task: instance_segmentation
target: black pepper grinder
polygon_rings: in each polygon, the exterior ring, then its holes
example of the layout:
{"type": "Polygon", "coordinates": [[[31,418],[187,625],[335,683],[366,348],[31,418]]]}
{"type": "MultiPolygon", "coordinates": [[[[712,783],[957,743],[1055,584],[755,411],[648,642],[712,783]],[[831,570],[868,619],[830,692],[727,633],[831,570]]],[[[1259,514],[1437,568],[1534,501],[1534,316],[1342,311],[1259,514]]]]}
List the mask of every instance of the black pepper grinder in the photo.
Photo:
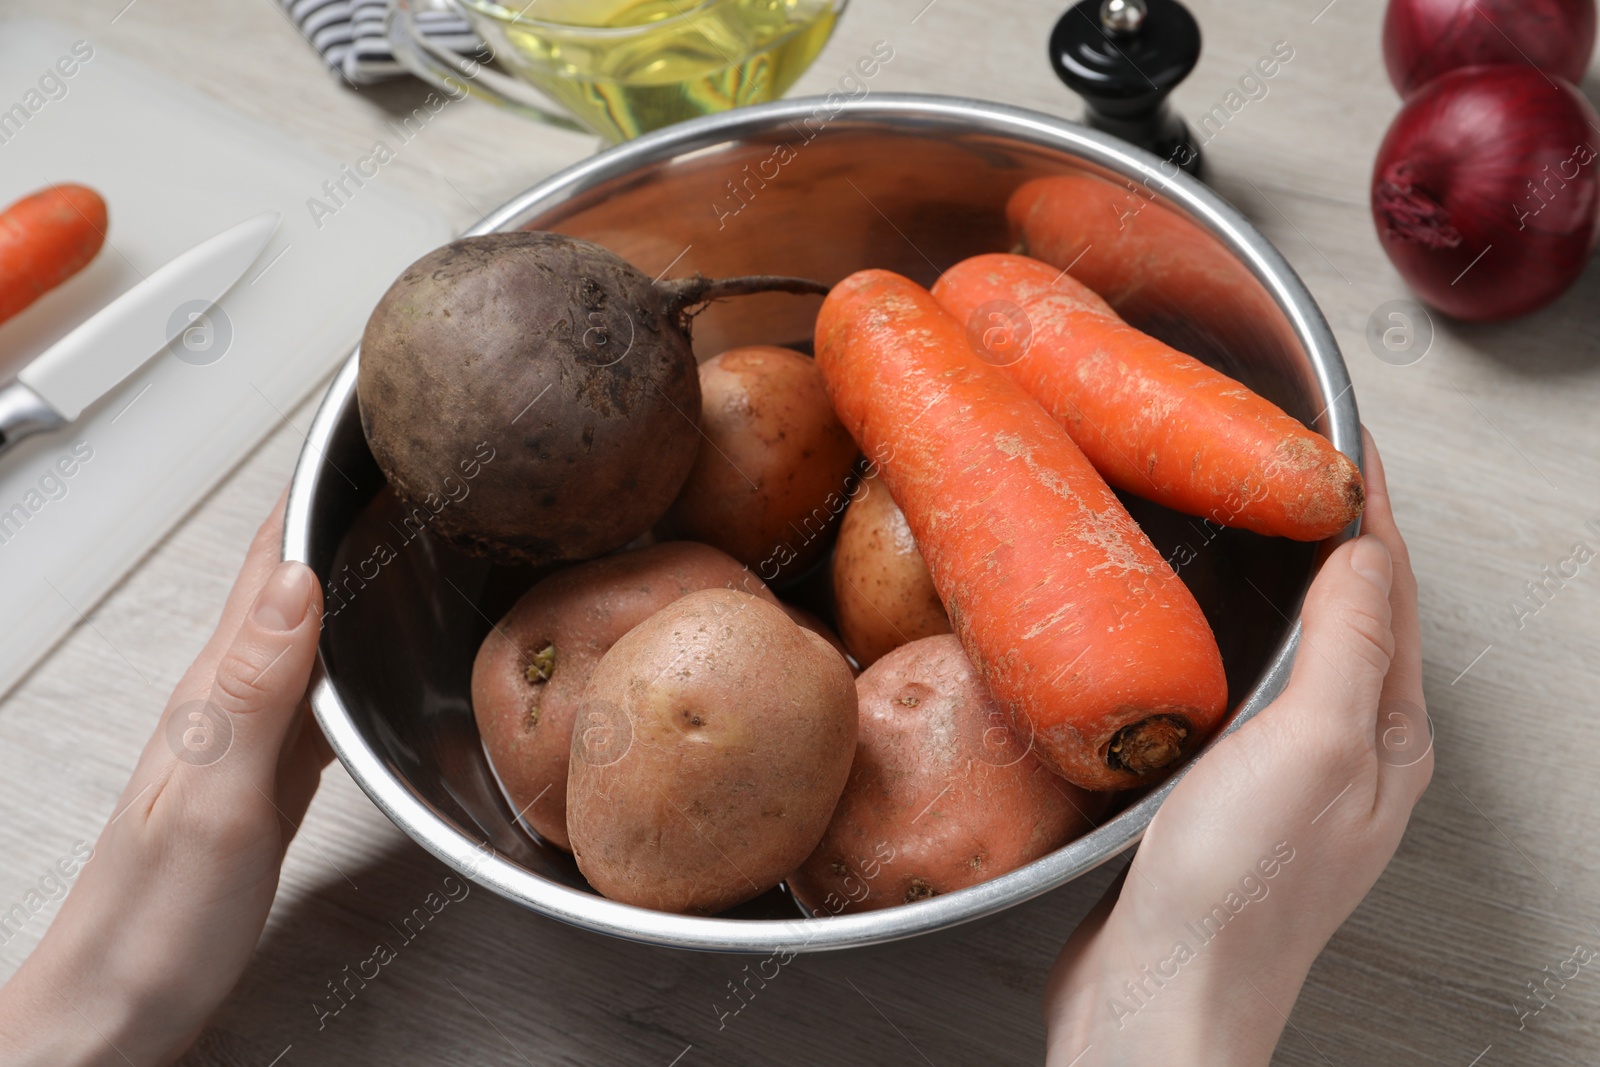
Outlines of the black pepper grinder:
{"type": "Polygon", "coordinates": [[[1066,12],[1053,29],[1049,44],[1051,65],[1060,79],[1087,101],[1086,124],[1141,146],[1199,178],[1202,158],[1185,122],[1167,105],[1166,96],[1190,73],[1200,56],[1200,28],[1191,14],[1178,0],[1082,0],[1066,12]]]}

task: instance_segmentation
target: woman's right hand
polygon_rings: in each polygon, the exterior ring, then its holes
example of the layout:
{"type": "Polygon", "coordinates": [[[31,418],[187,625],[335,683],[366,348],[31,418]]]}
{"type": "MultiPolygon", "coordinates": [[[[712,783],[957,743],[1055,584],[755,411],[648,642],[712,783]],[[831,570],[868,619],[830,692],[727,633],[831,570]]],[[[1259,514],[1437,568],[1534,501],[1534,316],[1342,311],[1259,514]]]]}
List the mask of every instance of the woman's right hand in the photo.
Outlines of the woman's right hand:
{"type": "Polygon", "coordinates": [[[1416,585],[1404,542],[1393,519],[1381,459],[1369,435],[1364,536],[1333,551],[1311,586],[1302,609],[1302,635],[1291,678],[1281,696],[1195,763],[1156,814],[1129,869],[1067,942],[1052,972],[1045,1005],[1049,1034],[1049,1065],[1165,1064],[1267,1065],[1309,968],[1328,940],[1369,891],[1393,854],[1433,769],[1431,730],[1424,711],[1416,585]]]}

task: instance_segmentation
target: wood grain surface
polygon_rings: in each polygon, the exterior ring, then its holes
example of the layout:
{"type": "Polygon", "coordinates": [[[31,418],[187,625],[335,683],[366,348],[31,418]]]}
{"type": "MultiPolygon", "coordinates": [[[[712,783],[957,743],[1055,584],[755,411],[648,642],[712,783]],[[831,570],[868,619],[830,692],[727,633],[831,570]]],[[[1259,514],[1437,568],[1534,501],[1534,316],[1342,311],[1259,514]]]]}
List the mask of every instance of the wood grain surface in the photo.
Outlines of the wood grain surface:
{"type": "MultiPolygon", "coordinates": [[[[1600,937],[1600,784],[1597,646],[1600,635],[1600,563],[1588,564],[1521,626],[1512,606],[1528,582],[1598,537],[1584,523],[1600,513],[1600,265],[1552,308],[1512,324],[1469,327],[1438,320],[1427,356],[1405,367],[1378,360],[1364,334],[1375,309],[1408,293],[1380,251],[1366,205],[1370,162],[1397,101],[1384,75],[1379,44],[1381,0],[1191,0],[1205,35],[1205,56],[1175,97],[1186,116],[1204,114],[1279,40],[1293,47],[1293,60],[1206,145],[1212,185],[1251,218],[1299,270],[1340,339],[1365,419],[1385,453],[1396,511],[1420,574],[1427,695],[1437,734],[1437,774],[1391,867],[1318,961],[1286,1027],[1275,1064],[1592,1065],[1600,1061],[1600,975],[1587,968],[1519,1030],[1525,983],[1600,937]]],[[[440,913],[337,1015],[318,1021],[328,988],[440,885],[447,871],[396,830],[334,765],[288,857],[279,897],[254,964],[186,1063],[194,1065],[431,1064],[1030,1064],[1043,1057],[1039,999],[1049,961],[1115,872],[1109,868],[983,924],[871,951],[793,960],[736,1015],[720,1017],[748,959],[658,951],[586,934],[526,912],[478,888],[440,913]]],[[[77,840],[94,840],[178,676],[208,635],[250,536],[288,479],[312,408],[302,406],[0,705],[0,907],[18,901],[77,840]]],[[[342,161],[360,158],[426,91],[412,81],[358,94],[334,81],[272,0],[15,1],[6,7],[70,21],[89,37],[280,128],[342,161]]],[[[1048,70],[1044,39],[1064,4],[965,0],[854,0],[833,40],[795,92],[827,91],[854,58],[882,38],[897,52],[872,87],[978,96],[1076,117],[1080,108],[1048,70]]],[[[449,108],[384,169],[382,181],[440,204],[463,227],[528,185],[593,151],[593,142],[472,103],[449,108]]],[[[53,906],[0,949],[0,975],[13,971],[44,929],[53,906]]]]}

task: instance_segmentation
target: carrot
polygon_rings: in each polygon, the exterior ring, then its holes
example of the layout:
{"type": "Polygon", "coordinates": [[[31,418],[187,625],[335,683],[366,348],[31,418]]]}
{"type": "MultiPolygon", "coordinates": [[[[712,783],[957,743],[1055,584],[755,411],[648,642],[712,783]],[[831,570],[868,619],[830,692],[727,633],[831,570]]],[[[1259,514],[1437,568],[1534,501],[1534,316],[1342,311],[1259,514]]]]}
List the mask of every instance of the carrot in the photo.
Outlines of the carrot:
{"type": "Polygon", "coordinates": [[[52,186],[17,201],[0,214],[0,322],[4,322],[86,266],[100,250],[105,238],[108,210],[99,194],[81,185],[65,184],[52,186]]]}
{"type": "Polygon", "coordinates": [[[1142,785],[1200,745],[1226,712],[1227,688],[1217,644],[1195,600],[1069,437],[1016,384],[972,354],[963,329],[922,287],[891,272],[867,269],[837,284],[823,304],[816,325],[816,360],[836,410],[866,455],[876,461],[924,556],[957,636],[1019,734],[1054,771],[1083,788],[1106,790],[1142,785]]]}
{"type": "Polygon", "coordinates": [[[1283,320],[1276,304],[1248,269],[1207,232],[1160,203],[1151,187],[1132,183],[1116,184],[1086,175],[1060,175],[1031,180],[1017,189],[1007,201],[1008,222],[1018,250],[1070,273],[1114,306],[1123,317],[1146,329],[1157,327],[1202,343],[1280,347],[1283,342],[1276,324],[1283,320]]]}
{"type": "Polygon", "coordinates": [[[1264,534],[1311,542],[1332,536],[1361,514],[1365,495],[1359,469],[1326,440],[1235,380],[1124,323],[1105,301],[1077,280],[1040,261],[1017,255],[992,254],[973,257],[948,270],[932,289],[937,300],[959,322],[994,316],[999,327],[1015,326],[1005,309],[1018,308],[1029,332],[1027,348],[1001,369],[1049,411],[1111,485],[1183,512],[1264,534]]]}

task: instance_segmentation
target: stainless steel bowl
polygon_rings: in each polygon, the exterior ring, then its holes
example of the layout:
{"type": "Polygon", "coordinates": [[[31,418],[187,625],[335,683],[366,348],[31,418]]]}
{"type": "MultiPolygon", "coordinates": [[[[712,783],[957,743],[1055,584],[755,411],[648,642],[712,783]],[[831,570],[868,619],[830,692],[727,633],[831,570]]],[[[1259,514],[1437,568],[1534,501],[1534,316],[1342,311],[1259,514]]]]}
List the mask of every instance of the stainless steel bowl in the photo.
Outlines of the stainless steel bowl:
{"type": "MultiPolygon", "coordinates": [[[[1319,430],[1359,462],[1359,420],[1337,344],[1308,292],[1278,252],[1239,214],[1204,186],[1118,139],[1042,114],[967,99],[885,94],[844,104],[831,116],[821,100],[790,100],[696,120],[611,148],[533,187],[483,220],[471,233],[524,228],[554,229],[598,240],[649,272],[782,273],[835,281],[859,268],[884,266],[930,284],[939,270],[966,256],[1007,247],[1003,205],[1011,189],[1032,176],[1072,170],[1103,176],[1192,224],[1200,245],[1246,266],[1238,308],[1170,306],[1133,315],[1139,324],[1227,370],[1319,430]]],[[[685,917],[618,904],[591,892],[569,857],[526,833],[507,806],[481,748],[468,700],[471,660],[483,635],[530,579],[460,556],[425,536],[405,540],[394,500],[365,445],[356,409],[356,355],[333,382],[315,420],[291,484],[283,553],[313,566],[330,589],[330,607],[310,698],[319,722],[347,770],[382,810],[421,845],[472,880],[532,909],[594,931],[665,946],[720,951],[823,950],[891,941],[968,922],[1047,892],[1113,858],[1137,842],[1174,781],[1134,801],[1093,832],[1024,868],[966,890],[866,914],[809,918],[778,891],[718,918],[685,917]]],[[[1138,501],[1128,501],[1159,547],[1199,542],[1198,559],[1182,571],[1210,616],[1229,667],[1236,728],[1282,690],[1298,639],[1298,605],[1326,546],[1308,546],[1207,527],[1138,501]]],[[[815,300],[765,295],[718,305],[695,321],[702,356],[736,343],[808,342],[815,300]]]]}

